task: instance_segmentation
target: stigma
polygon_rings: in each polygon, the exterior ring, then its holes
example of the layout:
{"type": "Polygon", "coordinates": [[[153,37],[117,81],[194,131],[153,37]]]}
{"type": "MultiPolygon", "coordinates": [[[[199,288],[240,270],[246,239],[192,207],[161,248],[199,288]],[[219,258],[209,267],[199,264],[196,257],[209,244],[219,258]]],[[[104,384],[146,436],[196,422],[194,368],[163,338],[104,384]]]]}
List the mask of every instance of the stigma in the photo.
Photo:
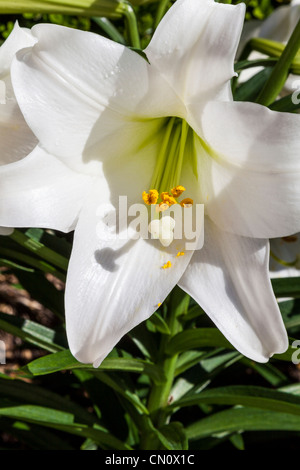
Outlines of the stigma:
{"type": "MultiPolygon", "coordinates": [[[[163,212],[168,209],[174,204],[178,204],[182,207],[189,207],[194,204],[192,198],[184,198],[181,202],[176,200],[182,195],[182,193],[186,190],[184,186],[178,184],[169,191],[164,191],[160,192],[156,189],[150,189],[148,192],[144,191],[142,195],[142,199],[146,205],[155,205],[156,213],[155,218],[149,223],[148,228],[149,233],[151,234],[153,239],[159,239],[160,243],[165,247],[169,247],[174,238],[175,219],[170,216],[165,215],[160,218],[160,212],[163,212]]],[[[177,255],[182,257],[183,254],[177,255]]]]}

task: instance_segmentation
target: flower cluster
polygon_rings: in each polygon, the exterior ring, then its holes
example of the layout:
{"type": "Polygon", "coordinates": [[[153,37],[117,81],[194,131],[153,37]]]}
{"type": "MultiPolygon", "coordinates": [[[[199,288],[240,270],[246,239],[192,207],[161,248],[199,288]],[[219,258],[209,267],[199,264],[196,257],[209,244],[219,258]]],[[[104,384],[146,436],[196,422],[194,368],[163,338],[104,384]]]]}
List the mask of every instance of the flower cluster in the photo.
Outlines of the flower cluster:
{"type": "Polygon", "coordinates": [[[7,103],[1,107],[0,227],[40,227],[67,232],[75,230],[73,249],[69,265],[65,296],[66,327],[71,353],[80,361],[98,366],[124,334],[154,313],[176,284],[194,298],[233,345],[244,355],[257,361],[266,362],[272,354],[284,352],[288,345],[287,335],[269,278],[269,238],[288,236],[300,230],[300,162],[299,115],[272,111],[258,104],[233,101],[231,89],[235,58],[244,20],[245,6],[216,3],[212,0],[177,0],[161,21],[145,51],[148,60],[124,46],[95,34],[50,24],[38,24],[29,31],[16,26],[0,50],[0,72],[7,89],[7,103]],[[125,194],[130,204],[140,203],[142,194],[146,204],[156,203],[159,193],[167,205],[179,196],[178,187],[187,188],[191,204],[205,204],[205,240],[202,248],[184,252],[180,243],[156,225],[152,228],[165,243],[155,239],[124,240],[121,236],[111,241],[106,221],[109,213],[118,211],[118,197],[125,194]]]}

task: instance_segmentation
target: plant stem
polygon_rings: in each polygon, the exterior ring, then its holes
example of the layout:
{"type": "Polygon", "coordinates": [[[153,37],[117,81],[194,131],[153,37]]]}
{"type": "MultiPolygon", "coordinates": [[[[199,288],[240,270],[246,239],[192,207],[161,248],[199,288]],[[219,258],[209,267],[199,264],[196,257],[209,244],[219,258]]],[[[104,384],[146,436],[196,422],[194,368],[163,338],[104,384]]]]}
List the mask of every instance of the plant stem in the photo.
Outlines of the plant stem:
{"type": "MultiPolygon", "coordinates": [[[[166,424],[168,416],[167,407],[170,400],[170,394],[174,380],[177,361],[179,353],[175,353],[171,355],[166,354],[166,347],[172,337],[182,330],[181,324],[178,320],[178,316],[184,312],[188,308],[189,297],[182,291],[176,287],[170,296],[170,300],[168,308],[169,315],[167,321],[171,335],[163,335],[161,341],[158,356],[158,363],[163,369],[166,379],[164,383],[158,384],[153,384],[148,400],[148,407],[154,426],[158,427],[158,428],[166,424]]],[[[153,442],[153,435],[147,434],[143,436],[141,449],[150,449],[153,442]]]]}
{"type": "Polygon", "coordinates": [[[137,49],[141,49],[140,39],[138,29],[137,21],[135,13],[133,7],[128,3],[124,3],[123,5],[122,3],[123,11],[124,15],[127,21],[131,44],[131,46],[137,49]]]}
{"type": "Polygon", "coordinates": [[[121,44],[125,45],[126,43],[124,38],[117,28],[112,24],[110,20],[104,17],[93,17],[92,19],[102,30],[106,32],[110,39],[121,44]]]}
{"type": "Polygon", "coordinates": [[[155,20],[154,27],[156,28],[163,17],[166,11],[170,0],[160,0],[157,11],[155,20]]]}

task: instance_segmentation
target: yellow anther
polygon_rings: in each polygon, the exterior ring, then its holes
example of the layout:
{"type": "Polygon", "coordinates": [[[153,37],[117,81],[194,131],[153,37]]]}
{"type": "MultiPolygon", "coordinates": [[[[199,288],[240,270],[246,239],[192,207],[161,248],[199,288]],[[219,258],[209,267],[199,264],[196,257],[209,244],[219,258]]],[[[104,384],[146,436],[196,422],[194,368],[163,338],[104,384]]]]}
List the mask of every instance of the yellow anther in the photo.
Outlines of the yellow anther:
{"type": "Polygon", "coordinates": [[[177,202],[173,196],[172,196],[167,192],[162,192],[160,196],[163,203],[168,204],[166,205],[170,206],[174,204],[177,204],[177,202]]]}
{"type": "Polygon", "coordinates": [[[183,256],[185,253],[183,252],[178,252],[176,256],[177,257],[183,256]]]}
{"type": "Polygon", "coordinates": [[[173,264],[169,261],[162,266],[163,269],[167,269],[171,267],[172,265],[173,264]]]}
{"type": "Polygon", "coordinates": [[[158,190],[152,189],[147,193],[145,190],[142,195],[143,200],[147,205],[156,204],[159,196],[158,190]]]}
{"type": "Polygon", "coordinates": [[[193,205],[193,199],[189,198],[186,198],[184,199],[180,202],[180,205],[183,207],[189,207],[193,205]]]}
{"type": "Polygon", "coordinates": [[[185,190],[185,188],[183,186],[179,185],[171,189],[172,195],[176,198],[178,198],[185,190]]]}
{"type": "Polygon", "coordinates": [[[163,303],[158,303],[157,307],[158,306],[159,308],[162,304],[163,303]]]}

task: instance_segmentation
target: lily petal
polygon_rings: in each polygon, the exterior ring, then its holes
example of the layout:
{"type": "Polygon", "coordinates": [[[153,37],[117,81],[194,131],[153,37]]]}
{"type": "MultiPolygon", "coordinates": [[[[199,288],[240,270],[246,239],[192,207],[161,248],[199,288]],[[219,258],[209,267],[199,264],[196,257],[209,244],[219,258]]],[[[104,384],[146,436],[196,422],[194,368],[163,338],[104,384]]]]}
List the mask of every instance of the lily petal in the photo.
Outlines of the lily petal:
{"type": "Polygon", "coordinates": [[[11,63],[15,54],[19,50],[33,45],[37,41],[31,34],[29,30],[22,28],[16,23],[13,30],[7,39],[0,48],[0,78],[1,82],[0,97],[0,165],[10,163],[18,160],[29,154],[37,144],[37,139],[27,125],[16,101],[14,93],[11,85],[10,72],[11,63]]]}
{"type": "Polygon", "coordinates": [[[91,159],[102,161],[113,153],[110,147],[113,141],[114,154],[120,154],[139,139],[143,142],[146,132],[152,132],[152,126],[145,122],[145,118],[177,114],[178,102],[172,89],[157,74],[153,74],[150,65],[140,55],[121,45],[95,34],[55,25],[40,24],[33,27],[32,34],[39,40],[34,47],[18,55],[12,66],[12,81],[20,107],[29,125],[47,151],[63,159],[65,163],[79,171],[95,174],[100,165],[94,164],[88,165],[91,159]],[[92,154],[88,151],[95,144],[101,144],[100,151],[92,154]],[[118,140],[111,137],[118,134],[118,140]]]}
{"type": "Polygon", "coordinates": [[[185,103],[206,100],[211,97],[227,100],[231,100],[230,80],[234,74],[233,64],[244,20],[245,8],[244,3],[237,6],[218,4],[211,0],[177,0],[161,21],[156,30],[152,39],[145,52],[152,66],[156,67],[169,83],[171,83],[177,93],[185,103]]]}
{"type": "Polygon", "coordinates": [[[269,246],[267,240],[257,240],[234,235],[221,231],[208,218],[205,222],[205,243],[203,249],[195,252],[188,268],[179,282],[179,286],[193,297],[205,311],[216,325],[237,350],[246,356],[258,362],[266,362],[273,354],[284,352],[288,346],[287,335],[275,297],[272,290],[268,272],[269,246]]]}
{"type": "Polygon", "coordinates": [[[73,230],[83,202],[90,189],[92,178],[73,172],[58,160],[37,146],[30,155],[19,161],[0,168],[1,183],[0,188],[0,226],[9,227],[36,227],[56,229],[65,232],[73,230]]]}
{"type": "Polygon", "coordinates": [[[207,145],[198,148],[199,162],[200,185],[208,216],[221,228],[240,235],[258,238],[274,238],[288,235],[300,231],[300,189],[299,185],[300,165],[300,142],[298,137],[300,121],[300,116],[287,113],[278,113],[253,103],[210,103],[205,107],[202,117],[202,127],[199,131],[204,137],[207,145]]]}
{"type": "Polygon", "coordinates": [[[17,21],[11,33],[2,45],[0,49],[0,78],[10,73],[11,64],[15,54],[20,50],[24,48],[33,46],[35,44],[36,40],[31,33],[29,29],[19,27],[18,23],[17,21]]]}
{"type": "Polygon", "coordinates": [[[135,239],[129,240],[115,233],[115,209],[111,204],[99,205],[100,190],[97,186],[83,209],[75,232],[73,249],[69,265],[66,288],[66,321],[68,341],[72,354],[82,363],[93,363],[96,368],[121,338],[135,326],[149,317],[156,310],[179,280],[191,258],[193,252],[186,252],[185,256],[176,259],[176,253],[181,250],[176,245],[164,249],[159,240],[135,239]],[[169,260],[172,266],[164,269],[169,260]]]}
{"type": "Polygon", "coordinates": [[[10,77],[6,76],[2,81],[5,89],[5,103],[0,104],[0,166],[20,160],[29,154],[34,148],[38,142],[35,136],[27,125],[17,103],[12,87],[10,77]]]}

